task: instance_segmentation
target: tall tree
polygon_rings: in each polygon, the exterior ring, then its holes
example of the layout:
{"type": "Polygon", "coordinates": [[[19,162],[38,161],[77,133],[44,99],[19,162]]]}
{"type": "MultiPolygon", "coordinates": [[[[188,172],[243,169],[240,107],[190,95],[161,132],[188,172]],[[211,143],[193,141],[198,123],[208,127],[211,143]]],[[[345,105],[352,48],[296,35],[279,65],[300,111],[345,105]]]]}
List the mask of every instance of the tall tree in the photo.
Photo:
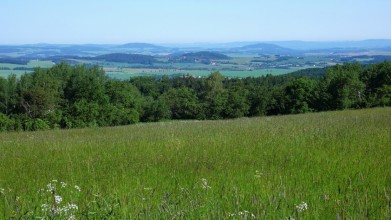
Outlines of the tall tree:
{"type": "Polygon", "coordinates": [[[156,122],[164,119],[168,119],[171,118],[171,110],[166,102],[164,97],[162,96],[155,100],[152,96],[148,96],[146,97],[145,97],[143,102],[142,105],[142,109],[140,119],[141,117],[141,121],[148,122],[156,122]]]}
{"type": "Polygon", "coordinates": [[[43,117],[51,112],[55,111],[60,101],[59,90],[59,85],[58,81],[52,75],[48,74],[48,70],[39,68],[36,68],[33,73],[24,75],[22,76],[18,85],[18,90],[20,98],[20,104],[23,108],[24,112],[25,113],[34,118],[43,117]]]}
{"type": "Polygon", "coordinates": [[[105,90],[106,94],[109,98],[109,103],[106,105],[104,110],[105,112],[104,116],[100,121],[106,121],[105,124],[110,126],[117,125],[123,125],[135,123],[139,121],[140,112],[141,112],[142,97],[140,93],[136,87],[131,84],[127,82],[123,82],[119,81],[110,80],[105,83],[105,90]]]}
{"type": "Polygon", "coordinates": [[[171,111],[171,117],[174,119],[194,119],[199,118],[201,113],[200,111],[201,109],[195,91],[186,87],[182,87],[177,89],[171,89],[163,95],[167,104],[171,111]]]}
{"type": "Polygon", "coordinates": [[[304,113],[314,111],[315,93],[316,85],[316,81],[306,78],[299,78],[293,80],[286,86],[284,90],[285,94],[285,102],[284,106],[285,108],[284,113],[294,113],[292,114],[300,113],[304,113]]]}
{"type": "Polygon", "coordinates": [[[4,113],[7,114],[8,96],[8,91],[7,93],[8,88],[8,84],[7,80],[1,77],[0,78],[0,113],[4,113]]]}
{"type": "Polygon", "coordinates": [[[220,72],[213,72],[204,82],[204,87],[202,97],[206,118],[213,119],[219,119],[224,117],[224,113],[227,102],[228,97],[228,93],[224,87],[223,82],[224,78],[220,72]]]}
{"type": "Polygon", "coordinates": [[[375,64],[361,73],[360,78],[366,85],[365,90],[365,95],[369,106],[386,106],[391,105],[391,62],[384,62],[382,63],[375,64]]]}
{"type": "Polygon", "coordinates": [[[102,68],[95,66],[88,68],[83,65],[81,66],[74,67],[74,71],[67,83],[66,87],[64,88],[65,92],[65,96],[69,101],[74,102],[81,99],[85,99],[92,102],[96,102],[100,104],[104,104],[108,101],[108,97],[105,93],[105,82],[107,79],[104,71],[102,68]]]}
{"type": "Polygon", "coordinates": [[[233,82],[235,83],[229,87],[228,92],[226,106],[224,112],[224,116],[228,118],[234,118],[246,116],[248,114],[250,106],[248,100],[248,94],[249,94],[248,90],[244,88],[244,85],[242,80],[238,80],[240,81],[233,82]]]}
{"type": "Polygon", "coordinates": [[[335,67],[329,69],[326,76],[322,81],[325,90],[322,92],[327,94],[323,95],[329,99],[325,101],[329,104],[329,109],[344,109],[354,107],[358,107],[362,105],[363,99],[363,94],[365,86],[363,82],[360,81],[359,76],[362,71],[362,67],[361,64],[355,63],[353,64],[336,65],[335,67]]]}

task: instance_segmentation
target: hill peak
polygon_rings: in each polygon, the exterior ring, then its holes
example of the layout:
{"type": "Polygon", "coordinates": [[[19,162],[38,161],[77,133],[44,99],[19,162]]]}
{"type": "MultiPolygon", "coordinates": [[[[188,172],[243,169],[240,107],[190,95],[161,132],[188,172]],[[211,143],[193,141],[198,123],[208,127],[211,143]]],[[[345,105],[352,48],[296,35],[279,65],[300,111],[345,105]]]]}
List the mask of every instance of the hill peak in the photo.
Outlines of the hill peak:
{"type": "Polygon", "coordinates": [[[121,45],[118,47],[124,48],[141,49],[149,48],[156,49],[163,48],[162,46],[154,45],[155,44],[143,43],[129,43],[121,45]]]}

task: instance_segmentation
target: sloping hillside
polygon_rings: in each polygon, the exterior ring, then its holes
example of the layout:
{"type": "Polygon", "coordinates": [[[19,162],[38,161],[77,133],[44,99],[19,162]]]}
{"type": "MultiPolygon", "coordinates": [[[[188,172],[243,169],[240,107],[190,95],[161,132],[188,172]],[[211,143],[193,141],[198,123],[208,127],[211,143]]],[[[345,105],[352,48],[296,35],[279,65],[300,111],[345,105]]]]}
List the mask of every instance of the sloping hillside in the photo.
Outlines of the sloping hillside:
{"type": "Polygon", "coordinates": [[[284,116],[249,118],[219,121],[184,121],[141,124],[121,127],[59,130],[35,132],[0,133],[0,219],[65,219],[64,209],[76,219],[294,219],[333,219],[345,216],[350,219],[391,219],[390,198],[390,159],[391,107],[362,110],[326,112],[284,116]]]}

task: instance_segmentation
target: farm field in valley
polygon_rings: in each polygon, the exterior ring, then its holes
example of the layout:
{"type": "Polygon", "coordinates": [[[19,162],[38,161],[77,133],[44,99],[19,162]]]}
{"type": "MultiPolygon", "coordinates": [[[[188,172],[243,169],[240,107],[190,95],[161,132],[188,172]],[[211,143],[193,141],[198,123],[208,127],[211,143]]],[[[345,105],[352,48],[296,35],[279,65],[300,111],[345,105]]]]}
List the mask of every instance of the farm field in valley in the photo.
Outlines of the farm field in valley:
{"type": "Polygon", "coordinates": [[[376,108],[361,110],[351,110],[282,116],[247,118],[219,121],[175,121],[155,123],[143,123],[122,127],[43,131],[39,132],[0,133],[0,219],[49,217],[67,218],[72,215],[78,219],[242,219],[286,219],[290,217],[296,219],[365,219],[389,219],[391,215],[391,108],[376,108]]]}
{"type": "MultiPolygon", "coordinates": [[[[136,65],[133,68],[132,65],[120,63],[96,62],[86,62],[78,60],[77,63],[91,65],[99,65],[105,70],[110,78],[117,79],[121,79],[125,80],[131,77],[146,76],[174,76],[191,75],[197,77],[207,77],[211,72],[220,71],[225,77],[259,77],[268,74],[275,75],[279,75],[293,72],[297,70],[308,68],[307,66],[303,67],[279,68],[249,69],[245,63],[238,69],[233,68],[232,65],[224,69],[215,67],[208,65],[182,64],[175,64],[169,68],[165,67],[164,65],[155,67],[146,65],[140,69],[140,65],[136,65]]],[[[0,63],[0,76],[5,78],[9,75],[14,74],[18,77],[26,73],[32,72],[34,68],[38,67],[45,68],[49,68],[55,64],[50,61],[31,61],[26,65],[4,63],[0,63]]]]}
{"type": "Polygon", "coordinates": [[[4,78],[8,77],[8,75],[14,74],[19,77],[20,76],[26,73],[32,72],[33,68],[41,67],[42,68],[48,68],[53,67],[54,63],[50,61],[49,61],[30,60],[26,65],[20,64],[0,63],[0,77],[4,77],[4,78]]]}
{"type": "MultiPolygon", "coordinates": [[[[275,67],[254,69],[249,67],[249,59],[247,59],[247,63],[237,60],[239,62],[243,62],[238,66],[230,64],[223,66],[217,66],[189,63],[177,63],[168,65],[166,64],[161,64],[157,66],[142,65],[138,64],[134,65],[124,63],[106,62],[95,62],[79,60],[73,61],[80,64],[93,65],[99,65],[105,70],[110,78],[126,80],[131,77],[144,76],[174,76],[191,75],[197,77],[207,77],[211,72],[220,71],[225,77],[260,77],[268,74],[275,75],[279,75],[293,72],[302,69],[309,68],[309,66],[281,68],[275,67]]],[[[5,78],[9,75],[14,74],[19,77],[26,73],[32,72],[34,68],[38,67],[45,68],[49,68],[55,64],[50,61],[30,61],[27,65],[3,63],[0,63],[0,76],[5,78]]]]}
{"type": "Polygon", "coordinates": [[[88,66],[97,65],[105,70],[110,78],[119,79],[126,79],[139,76],[154,76],[159,77],[163,76],[176,77],[184,75],[190,75],[194,77],[206,77],[212,72],[218,71],[227,77],[259,77],[267,74],[276,75],[285,74],[308,68],[322,68],[348,62],[358,62],[364,64],[376,63],[391,59],[390,53],[387,48],[372,50],[368,49],[357,51],[349,49],[322,49],[313,51],[297,50],[282,47],[272,44],[261,43],[238,47],[214,48],[178,48],[162,47],[150,44],[137,44],[114,45],[41,45],[0,46],[0,77],[6,77],[11,74],[20,75],[32,72],[34,67],[49,68],[56,63],[64,62],[74,65],[84,64],[88,66]]]}
{"type": "MultiPolygon", "coordinates": [[[[113,69],[106,69],[106,72],[109,77],[115,79],[121,79],[125,80],[131,77],[142,76],[160,76],[164,75],[169,76],[179,76],[188,75],[196,77],[206,77],[210,75],[214,70],[178,70],[172,69],[174,70],[154,69],[127,69],[117,70],[113,71],[113,69]]],[[[302,68],[293,68],[291,69],[275,69],[249,70],[238,71],[228,70],[216,70],[226,77],[257,77],[264,76],[268,74],[274,75],[278,75],[290,73],[302,68]]]]}

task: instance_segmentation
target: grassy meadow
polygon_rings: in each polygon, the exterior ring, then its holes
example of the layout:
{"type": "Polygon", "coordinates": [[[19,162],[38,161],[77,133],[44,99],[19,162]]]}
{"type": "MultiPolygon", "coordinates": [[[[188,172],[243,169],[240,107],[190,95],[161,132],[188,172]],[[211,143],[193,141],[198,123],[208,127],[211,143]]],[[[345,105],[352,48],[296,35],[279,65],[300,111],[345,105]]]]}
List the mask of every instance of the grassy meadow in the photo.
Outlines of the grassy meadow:
{"type": "Polygon", "coordinates": [[[30,219],[44,217],[51,219],[289,219],[391,219],[391,108],[376,108],[363,110],[352,110],[284,116],[265,117],[218,121],[178,121],[155,123],[143,123],[123,127],[44,131],[40,132],[0,133],[0,219],[30,219]]]}

